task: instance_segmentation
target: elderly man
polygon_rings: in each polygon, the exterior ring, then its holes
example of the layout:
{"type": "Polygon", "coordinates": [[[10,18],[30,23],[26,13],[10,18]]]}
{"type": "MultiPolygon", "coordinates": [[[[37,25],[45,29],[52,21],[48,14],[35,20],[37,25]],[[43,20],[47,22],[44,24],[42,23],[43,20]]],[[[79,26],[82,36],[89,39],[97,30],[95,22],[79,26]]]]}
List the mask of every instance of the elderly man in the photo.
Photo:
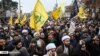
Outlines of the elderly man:
{"type": "Polygon", "coordinates": [[[56,47],[54,43],[49,43],[46,47],[47,53],[47,54],[43,56],[57,56],[56,49],[56,47]]]}

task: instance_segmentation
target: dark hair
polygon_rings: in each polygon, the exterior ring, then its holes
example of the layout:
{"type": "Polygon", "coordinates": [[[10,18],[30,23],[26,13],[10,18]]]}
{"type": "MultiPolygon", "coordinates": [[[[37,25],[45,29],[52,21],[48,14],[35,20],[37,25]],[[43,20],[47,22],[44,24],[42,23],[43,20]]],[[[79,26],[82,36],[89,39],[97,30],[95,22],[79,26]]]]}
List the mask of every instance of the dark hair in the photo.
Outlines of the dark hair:
{"type": "Polygon", "coordinates": [[[0,33],[0,39],[2,39],[6,40],[6,37],[3,32],[1,35],[0,33]]]}
{"type": "Polygon", "coordinates": [[[16,45],[21,42],[21,39],[14,41],[14,43],[12,44],[16,45]]]}

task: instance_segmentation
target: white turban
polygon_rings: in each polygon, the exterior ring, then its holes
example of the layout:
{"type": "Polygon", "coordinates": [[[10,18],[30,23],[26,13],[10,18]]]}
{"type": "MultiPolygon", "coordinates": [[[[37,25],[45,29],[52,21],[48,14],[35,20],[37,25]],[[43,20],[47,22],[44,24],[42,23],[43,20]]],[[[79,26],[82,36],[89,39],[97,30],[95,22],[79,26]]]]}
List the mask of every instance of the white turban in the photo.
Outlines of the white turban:
{"type": "Polygon", "coordinates": [[[62,41],[66,40],[64,39],[69,39],[71,38],[67,35],[62,37],[62,41]]]}
{"type": "Polygon", "coordinates": [[[51,26],[47,26],[47,29],[51,28],[51,26]]]}
{"type": "Polygon", "coordinates": [[[8,27],[4,27],[4,30],[8,29],[8,27]]]}
{"type": "Polygon", "coordinates": [[[46,46],[46,50],[49,50],[57,47],[55,45],[54,43],[50,43],[46,46]]]}
{"type": "Polygon", "coordinates": [[[22,30],[22,33],[28,33],[28,30],[24,30],[26,29],[22,30]]]}
{"type": "Polygon", "coordinates": [[[34,37],[38,35],[40,35],[40,33],[39,32],[35,32],[34,35],[34,37]]]}

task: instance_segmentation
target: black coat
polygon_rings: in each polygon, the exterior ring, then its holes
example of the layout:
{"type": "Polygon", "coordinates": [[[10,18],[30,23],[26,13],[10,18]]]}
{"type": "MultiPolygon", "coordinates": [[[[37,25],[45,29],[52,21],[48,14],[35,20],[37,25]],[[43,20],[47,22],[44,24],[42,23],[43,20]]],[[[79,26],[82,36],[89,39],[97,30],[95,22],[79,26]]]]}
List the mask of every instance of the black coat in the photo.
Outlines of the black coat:
{"type": "MultiPolygon", "coordinates": [[[[78,55],[80,51],[81,46],[79,45],[75,46],[77,47],[70,47],[72,46],[68,47],[68,50],[69,56],[78,56],[78,55]]],[[[64,48],[63,44],[61,47],[60,45],[57,49],[57,54],[60,55],[58,54],[63,54],[64,48]]]]}
{"type": "MultiPolygon", "coordinates": [[[[7,46],[2,47],[1,45],[0,47],[0,51],[8,51],[7,48],[7,46]]],[[[0,54],[0,56],[9,56],[9,52],[8,54],[0,54]]]]}
{"type": "Polygon", "coordinates": [[[79,56],[90,56],[90,53],[86,51],[80,51],[78,55],[79,56]]]}
{"type": "Polygon", "coordinates": [[[21,39],[24,47],[28,48],[30,43],[32,39],[33,38],[29,35],[27,36],[22,36],[22,39],[21,39]],[[27,39],[26,40],[26,38],[27,38],[27,39]]]}
{"type": "Polygon", "coordinates": [[[88,49],[91,55],[92,56],[100,56],[100,45],[97,45],[92,43],[88,45],[88,49]]]}

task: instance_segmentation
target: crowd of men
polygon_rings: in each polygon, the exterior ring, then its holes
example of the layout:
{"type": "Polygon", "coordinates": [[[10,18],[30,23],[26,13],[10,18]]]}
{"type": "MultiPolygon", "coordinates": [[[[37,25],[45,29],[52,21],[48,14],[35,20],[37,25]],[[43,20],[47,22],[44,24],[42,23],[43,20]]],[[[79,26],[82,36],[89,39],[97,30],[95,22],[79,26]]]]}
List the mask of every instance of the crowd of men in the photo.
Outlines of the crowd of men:
{"type": "Polygon", "coordinates": [[[4,51],[8,51],[8,54],[1,54],[1,52],[0,52],[0,56],[100,56],[100,20],[99,20],[95,17],[96,18],[92,18],[92,16],[91,16],[84,20],[81,20],[77,17],[76,17],[72,19],[62,18],[56,21],[50,18],[49,18],[45,24],[41,29],[39,32],[35,32],[35,30],[30,28],[28,23],[26,23],[22,26],[23,25],[18,24],[11,26],[9,24],[5,24],[0,21],[0,51],[4,51]],[[74,32],[70,33],[69,32],[70,22],[73,21],[75,22],[75,27],[76,27],[74,32]]]}

